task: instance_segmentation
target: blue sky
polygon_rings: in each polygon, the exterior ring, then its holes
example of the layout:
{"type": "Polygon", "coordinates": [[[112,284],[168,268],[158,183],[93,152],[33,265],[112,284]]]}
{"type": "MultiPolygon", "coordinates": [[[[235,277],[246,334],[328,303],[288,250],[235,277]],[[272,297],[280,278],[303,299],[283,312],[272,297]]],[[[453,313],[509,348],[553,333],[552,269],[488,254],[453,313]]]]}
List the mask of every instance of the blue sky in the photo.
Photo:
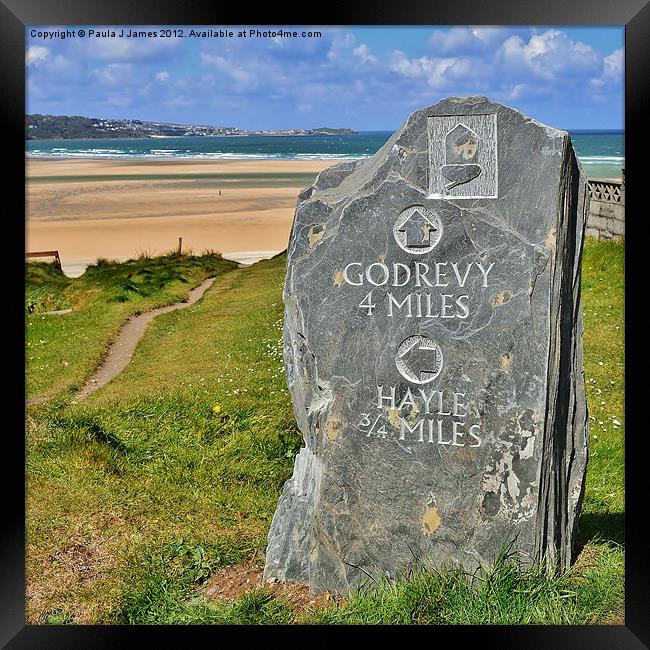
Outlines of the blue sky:
{"type": "Polygon", "coordinates": [[[30,35],[33,31],[58,31],[65,26],[27,27],[27,113],[69,114],[108,118],[128,118],[232,126],[250,129],[348,127],[358,130],[395,130],[411,112],[450,95],[483,95],[516,108],[547,124],[566,129],[623,129],[624,27],[320,27],[259,27],[258,30],[321,30],[320,38],[237,37],[237,32],[251,28],[226,27],[236,33],[233,38],[197,38],[188,36],[191,27],[183,27],[184,37],[160,38],[160,26],[91,27],[97,31],[145,30],[157,32],[158,37],[142,38],[121,37],[47,38],[30,35]]]}

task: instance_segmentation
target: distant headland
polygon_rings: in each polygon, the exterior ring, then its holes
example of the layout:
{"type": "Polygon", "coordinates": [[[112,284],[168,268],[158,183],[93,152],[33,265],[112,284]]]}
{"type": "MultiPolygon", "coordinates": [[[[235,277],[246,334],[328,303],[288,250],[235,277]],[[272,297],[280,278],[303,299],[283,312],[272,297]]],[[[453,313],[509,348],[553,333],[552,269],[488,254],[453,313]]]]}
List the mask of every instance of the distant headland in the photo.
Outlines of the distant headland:
{"type": "Polygon", "coordinates": [[[93,139],[200,136],[239,136],[254,135],[258,136],[299,135],[348,135],[356,132],[351,129],[322,127],[310,129],[262,130],[246,130],[236,127],[225,126],[193,125],[125,119],[106,119],[77,116],[32,114],[25,117],[25,136],[27,140],[54,139],[93,139]]]}

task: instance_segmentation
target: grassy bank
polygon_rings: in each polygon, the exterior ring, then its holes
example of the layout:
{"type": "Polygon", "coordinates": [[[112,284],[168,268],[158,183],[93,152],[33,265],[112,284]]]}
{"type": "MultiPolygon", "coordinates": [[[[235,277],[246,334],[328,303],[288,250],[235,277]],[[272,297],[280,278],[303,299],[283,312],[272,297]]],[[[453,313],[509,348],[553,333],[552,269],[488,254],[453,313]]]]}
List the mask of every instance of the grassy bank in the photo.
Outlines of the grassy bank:
{"type": "Polygon", "coordinates": [[[150,258],[145,257],[120,264],[102,262],[90,267],[80,278],[68,279],[54,264],[28,263],[26,270],[26,328],[27,396],[32,397],[78,387],[97,365],[122,325],[131,315],[184,300],[190,289],[209,277],[221,274],[236,267],[235,263],[222,259],[218,254],[207,254],[202,256],[172,255],[150,258]],[[50,316],[45,312],[72,309],[71,313],[50,316]]]}
{"type": "MultiPolygon", "coordinates": [[[[195,306],[157,317],[136,349],[132,362],[120,376],[79,404],[70,404],[67,397],[28,410],[28,620],[32,623],[54,622],[196,623],[305,622],[562,623],[619,622],[623,615],[623,553],[622,544],[623,480],[623,245],[588,242],[584,265],[586,374],[593,437],[580,544],[585,546],[573,572],[552,580],[505,557],[492,572],[473,580],[458,571],[423,571],[395,585],[384,585],[321,609],[305,609],[268,589],[256,590],[228,604],[205,597],[203,585],[219,569],[251,559],[258,565],[277,499],[302,442],[296,427],[282,367],[281,338],[284,255],[229,274],[229,288],[212,287],[195,306]]],[[[69,289],[53,290],[53,301],[69,289]]]]}

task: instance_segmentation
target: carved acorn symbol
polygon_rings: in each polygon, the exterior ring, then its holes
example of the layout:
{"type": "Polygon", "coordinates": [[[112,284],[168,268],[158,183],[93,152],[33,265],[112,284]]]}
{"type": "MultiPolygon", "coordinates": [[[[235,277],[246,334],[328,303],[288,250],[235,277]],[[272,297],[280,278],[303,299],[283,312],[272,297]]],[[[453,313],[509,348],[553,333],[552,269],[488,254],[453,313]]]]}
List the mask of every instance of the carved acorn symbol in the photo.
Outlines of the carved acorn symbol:
{"type": "Polygon", "coordinates": [[[482,171],[481,166],[476,163],[478,156],[478,137],[476,133],[464,125],[459,123],[447,135],[445,141],[445,159],[446,163],[441,170],[442,175],[450,182],[444,186],[447,191],[458,185],[466,183],[479,176],[482,171]]]}

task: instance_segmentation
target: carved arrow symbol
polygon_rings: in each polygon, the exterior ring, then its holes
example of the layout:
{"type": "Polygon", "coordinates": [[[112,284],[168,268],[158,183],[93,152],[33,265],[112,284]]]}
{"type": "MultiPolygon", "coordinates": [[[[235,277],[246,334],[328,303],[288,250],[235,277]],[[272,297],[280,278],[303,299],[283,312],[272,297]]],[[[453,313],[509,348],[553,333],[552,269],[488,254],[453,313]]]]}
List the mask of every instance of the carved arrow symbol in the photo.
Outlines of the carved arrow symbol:
{"type": "Polygon", "coordinates": [[[431,231],[435,232],[436,228],[430,223],[428,219],[421,214],[417,209],[407,220],[398,231],[404,233],[406,241],[406,246],[412,248],[424,248],[430,246],[431,231]]]}
{"type": "Polygon", "coordinates": [[[435,375],[438,370],[438,356],[437,347],[434,342],[420,341],[415,343],[399,355],[400,357],[413,374],[421,380],[426,379],[421,375],[424,373],[435,375]]]}

